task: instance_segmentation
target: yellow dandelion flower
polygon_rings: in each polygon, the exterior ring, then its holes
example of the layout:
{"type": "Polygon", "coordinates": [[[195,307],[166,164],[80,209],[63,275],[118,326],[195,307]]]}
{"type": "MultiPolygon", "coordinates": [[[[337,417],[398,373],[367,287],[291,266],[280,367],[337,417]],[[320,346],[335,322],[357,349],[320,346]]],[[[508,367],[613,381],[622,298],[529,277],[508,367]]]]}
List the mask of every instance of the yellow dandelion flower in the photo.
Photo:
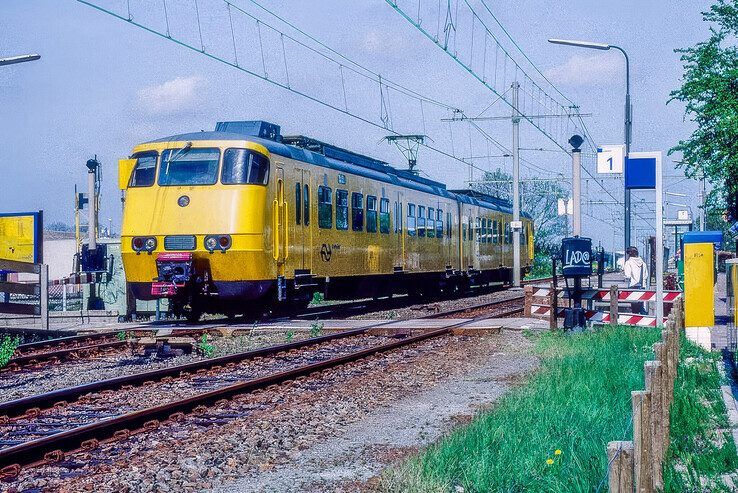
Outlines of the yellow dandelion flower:
{"type": "Polygon", "coordinates": [[[563,452],[559,449],[558,449],[553,453],[556,455],[561,455],[562,453],[563,452]]]}
{"type": "Polygon", "coordinates": [[[554,460],[550,458],[545,462],[549,465],[552,465],[554,462],[554,460]]]}

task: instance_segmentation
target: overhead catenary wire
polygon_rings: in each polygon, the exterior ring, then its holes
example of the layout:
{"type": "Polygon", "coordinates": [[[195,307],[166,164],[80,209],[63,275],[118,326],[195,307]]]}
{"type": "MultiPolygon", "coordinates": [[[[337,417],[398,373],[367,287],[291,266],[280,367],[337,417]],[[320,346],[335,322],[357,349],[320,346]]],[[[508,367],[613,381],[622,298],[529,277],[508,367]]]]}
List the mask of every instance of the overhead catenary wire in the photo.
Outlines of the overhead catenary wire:
{"type": "MultiPolygon", "coordinates": [[[[199,38],[201,42],[200,49],[188,42],[144,24],[134,19],[132,13],[126,16],[99,5],[93,0],[76,0],[80,3],[128,23],[143,30],[169,40],[181,46],[202,54],[216,61],[222,63],[330,109],[396,135],[402,134],[389,126],[390,118],[389,112],[385,114],[385,121],[375,121],[350,110],[345,100],[341,101],[342,107],[299,89],[293,85],[269,77],[267,73],[258,73],[237,62],[237,49],[234,48],[234,60],[228,60],[205,49],[202,43],[202,30],[199,21],[199,8],[196,4],[199,38]]],[[[391,81],[386,78],[343,55],[286,21],[283,21],[337,57],[341,57],[343,64],[325,53],[310,46],[256,17],[228,0],[220,0],[227,6],[229,17],[231,13],[231,8],[251,18],[255,21],[287,39],[325,59],[334,62],[340,71],[345,69],[374,82],[378,83],[382,91],[391,89],[425,104],[430,104],[449,111],[462,112],[458,108],[433,98],[427,97],[411,89],[391,81]]],[[[422,146],[440,155],[483,172],[488,171],[465,161],[460,157],[439,147],[424,142],[422,146]]],[[[235,33],[232,27],[230,41],[235,45],[235,33]]],[[[253,3],[268,12],[263,6],[255,2],[253,3]]],[[[496,140],[494,145],[500,145],[496,140]]],[[[273,14],[277,18],[282,18],[273,14]]]]}

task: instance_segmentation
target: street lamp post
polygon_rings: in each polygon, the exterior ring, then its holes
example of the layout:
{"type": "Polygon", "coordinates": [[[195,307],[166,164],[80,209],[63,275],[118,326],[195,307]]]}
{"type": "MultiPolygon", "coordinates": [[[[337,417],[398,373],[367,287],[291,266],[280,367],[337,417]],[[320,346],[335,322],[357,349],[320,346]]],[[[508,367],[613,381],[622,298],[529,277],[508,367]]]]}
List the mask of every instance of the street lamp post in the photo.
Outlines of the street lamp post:
{"type": "MultiPolygon", "coordinates": [[[[626,64],[626,84],[624,128],[625,148],[625,158],[627,159],[630,151],[632,128],[632,122],[630,82],[629,57],[624,49],[618,46],[609,44],[584,41],[557,39],[549,39],[549,43],[601,50],[607,50],[614,49],[619,51],[624,55],[626,64]]],[[[631,197],[630,190],[625,187],[624,194],[624,252],[630,246],[631,236],[631,197]]]]}

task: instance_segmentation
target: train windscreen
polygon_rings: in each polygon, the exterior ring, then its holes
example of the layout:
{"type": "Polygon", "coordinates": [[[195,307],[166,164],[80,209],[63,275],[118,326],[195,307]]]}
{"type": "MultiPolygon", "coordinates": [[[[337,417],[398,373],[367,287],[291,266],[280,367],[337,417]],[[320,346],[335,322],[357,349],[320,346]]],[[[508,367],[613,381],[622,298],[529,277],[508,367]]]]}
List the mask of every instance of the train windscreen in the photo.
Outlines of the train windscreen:
{"type": "Polygon", "coordinates": [[[211,185],[216,183],[220,153],[219,149],[209,148],[190,148],[180,149],[167,149],[162,153],[159,177],[158,182],[160,186],[195,185],[211,185]]]}

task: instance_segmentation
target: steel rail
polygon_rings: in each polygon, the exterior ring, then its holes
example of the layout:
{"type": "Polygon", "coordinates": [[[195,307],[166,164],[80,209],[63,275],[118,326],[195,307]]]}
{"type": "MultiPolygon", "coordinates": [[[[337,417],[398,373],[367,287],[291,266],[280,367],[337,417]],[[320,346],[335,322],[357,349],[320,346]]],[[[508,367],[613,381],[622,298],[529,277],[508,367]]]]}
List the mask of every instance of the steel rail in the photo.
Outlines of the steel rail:
{"type": "Polygon", "coordinates": [[[176,377],[183,373],[194,372],[258,357],[268,356],[278,353],[343,338],[363,334],[374,326],[344,331],[299,341],[261,348],[245,352],[197,361],[191,363],[98,381],[0,403],[0,417],[11,418],[21,416],[31,409],[48,409],[60,402],[72,402],[87,394],[107,390],[114,390],[129,385],[140,385],[150,381],[157,381],[167,377],[176,377]]]}
{"type": "Polygon", "coordinates": [[[126,438],[136,429],[151,430],[158,428],[162,421],[169,419],[176,421],[185,413],[193,412],[198,408],[241,394],[264,388],[362,359],[375,354],[391,350],[450,333],[454,327],[467,322],[460,322],[446,327],[407,338],[358,351],[353,353],[266,376],[241,382],[177,401],[124,414],[120,416],[100,421],[0,450],[0,475],[11,478],[24,466],[64,459],[64,453],[83,449],[88,450],[97,446],[102,438],[126,438]]]}
{"type": "MultiPolygon", "coordinates": [[[[522,301],[526,298],[524,296],[520,296],[503,300],[499,300],[470,306],[446,311],[423,316],[418,318],[423,319],[445,317],[451,315],[455,315],[469,311],[489,308],[511,302],[522,301]]],[[[481,316],[481,318],[491,318],[486,315],[481,316]]],[[[491,314],[491,317],[497,316],[497,314],[491,314]]],[[[523,307],[519,310],[522,311],[523,307]]]]}
{"type": "Polygon", "coordinates": [[[22,356],[39,351],[65,348],[71,345],[78,348],[79,343],[87,343],[98,340],[116,337],[120,331],[107,331],[80,335],[75,335],[64,337],[44,340],[42,341],[18,345],[15,352],[18,356],[22,356]]]}
{"type": "Polygon", "coordinates": [[[87,353],[122,347],[129,343],[126,341],[117,340],[110,342],[106,342],[84,346],[79,346],[55,351],[36,353],[14,357],[10,359],[5,367],[0,370],[1,371],[13,371],[22,367],[34,364],[48,362],[54,360],[64,360],[69,358],[76,353],[87,353]]]}

